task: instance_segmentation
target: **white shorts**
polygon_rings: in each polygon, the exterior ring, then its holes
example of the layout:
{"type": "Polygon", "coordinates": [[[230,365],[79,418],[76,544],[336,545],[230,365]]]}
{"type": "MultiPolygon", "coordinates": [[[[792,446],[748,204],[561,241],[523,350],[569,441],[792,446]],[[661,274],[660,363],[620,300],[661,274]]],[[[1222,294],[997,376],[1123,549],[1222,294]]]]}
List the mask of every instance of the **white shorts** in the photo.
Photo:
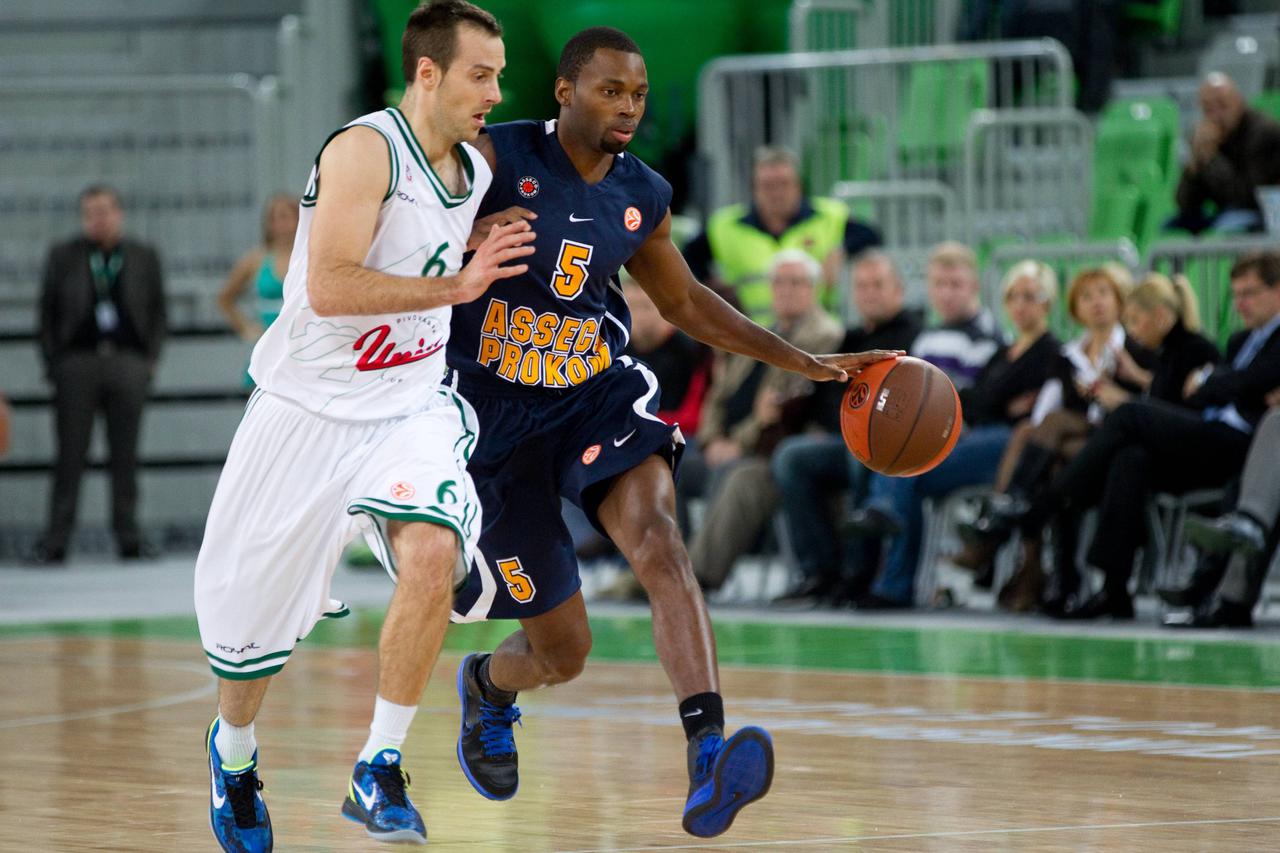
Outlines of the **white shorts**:
{"type": "Polygon", "coordinates": [[[278,396],[258,391],[252,396],[234,438],[214,496],[195,573],[195,602],[202,642],[213,671],[226,679],[251,679],[279,672],[295,645],[322,619],[348,615],[345,605],[330,598],[331,579],[346,545],[361,532],[394,579],[395,567],[385,530],[387,520],[431,522],[454,530],[460,543],[455,580],[465,578],[481,533],[481,508],[466,466],[477,437],[476,417],[470,406],[450,388],[441,387],[424,410],[403,418],[365,422],[339,421],[317,416],[278,396]]]}

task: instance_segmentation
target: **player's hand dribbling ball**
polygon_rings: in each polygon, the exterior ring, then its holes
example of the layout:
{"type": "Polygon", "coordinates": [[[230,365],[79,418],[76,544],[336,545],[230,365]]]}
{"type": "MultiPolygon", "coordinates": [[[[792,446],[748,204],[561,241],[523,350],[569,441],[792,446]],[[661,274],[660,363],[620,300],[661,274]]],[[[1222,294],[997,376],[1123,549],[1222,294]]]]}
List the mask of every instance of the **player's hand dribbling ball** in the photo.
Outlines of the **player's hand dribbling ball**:
{"type": "Polygon", "coordinates": [[[924,473],[942,462],[954,448],[962,428],[962,414],[959,396],[946,374],[932,364],[916,358],[904,356],[874,363],[852,376],[841,402],[840,420],[843,439],[855,457],[873,471],[892,476],[913,476],[924,473]]]}

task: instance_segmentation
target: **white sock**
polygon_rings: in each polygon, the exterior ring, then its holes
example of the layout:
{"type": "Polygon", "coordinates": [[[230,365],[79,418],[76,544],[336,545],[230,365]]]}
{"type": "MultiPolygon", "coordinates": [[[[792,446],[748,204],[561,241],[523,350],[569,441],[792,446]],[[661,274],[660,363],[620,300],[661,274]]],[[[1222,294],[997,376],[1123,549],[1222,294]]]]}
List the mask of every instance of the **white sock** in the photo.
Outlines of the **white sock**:
{"type": "Polygon", "coordinates": [[[219,724],[214,741],[224,769],[237,770],[249,764],[257,748],[254,730],[254,723],[250,722],[247,726],[239,727],[232,725],[219,716],[219,724]]]}
{"type": "Polygon", "coordinates": [[[407,706],[395,704],[377,695],[373,719],[370,726],[370,735],[358,758],[359,761],[370,762],[381,749],[390,747],[399,751],[407,737],[408,730],[417,711],[417,706],[407,706]]]}

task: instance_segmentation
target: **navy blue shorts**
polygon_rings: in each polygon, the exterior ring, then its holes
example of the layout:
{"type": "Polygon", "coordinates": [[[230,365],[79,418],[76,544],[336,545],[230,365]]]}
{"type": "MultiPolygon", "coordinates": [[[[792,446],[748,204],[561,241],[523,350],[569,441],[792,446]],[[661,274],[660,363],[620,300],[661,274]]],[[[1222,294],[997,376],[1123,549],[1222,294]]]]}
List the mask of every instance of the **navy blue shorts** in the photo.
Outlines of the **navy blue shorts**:
{"type": "Polygon", "coordinates": [[[483,528],[478,555],[466,584],[455,598],[453,621],[529,618],[548,612],[575,594],[582,585],[572,539],[561,515],[561,497],[577,504],[603,535],[596,511],[606,491],[604,484],[656,454],[666,458],[675,472],[684,443],[678,428],[657,419],[659,392],[656,376],[644,365],[624,356],[613,365],[575,390],[562,393],[498,395],[471,388],[464,378],[457,388],[477,412],[480,436],[468,465],[483,507],[483,528]]]}

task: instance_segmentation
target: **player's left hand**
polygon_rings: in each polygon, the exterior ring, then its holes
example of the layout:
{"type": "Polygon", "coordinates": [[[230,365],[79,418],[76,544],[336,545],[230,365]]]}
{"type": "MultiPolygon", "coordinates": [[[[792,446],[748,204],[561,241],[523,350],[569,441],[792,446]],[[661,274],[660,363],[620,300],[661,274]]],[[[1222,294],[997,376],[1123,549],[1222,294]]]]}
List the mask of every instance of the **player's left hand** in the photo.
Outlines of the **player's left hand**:
{"type": "Polygon", "coordinates": [[[482,218],[475,219],[465,250],[469,252],[476,250],[489,234],[494,225],[502,226],[522,220],[533,220],[537,218],[537,214],[530,210],[519,206],[513,206],[506,209],[482,218]]]}
{"type": "Polygon", "coordinates": [[[851,375],[873,363],[906,355],[906,351],[896,350],[873,350],[859,353],[833,354],[812,356],[809,364],[798,372],[815,381],[847,381],[851,375]]]}

